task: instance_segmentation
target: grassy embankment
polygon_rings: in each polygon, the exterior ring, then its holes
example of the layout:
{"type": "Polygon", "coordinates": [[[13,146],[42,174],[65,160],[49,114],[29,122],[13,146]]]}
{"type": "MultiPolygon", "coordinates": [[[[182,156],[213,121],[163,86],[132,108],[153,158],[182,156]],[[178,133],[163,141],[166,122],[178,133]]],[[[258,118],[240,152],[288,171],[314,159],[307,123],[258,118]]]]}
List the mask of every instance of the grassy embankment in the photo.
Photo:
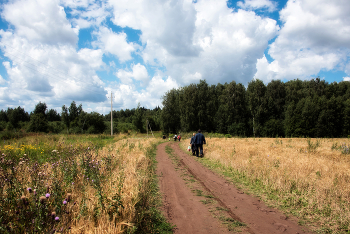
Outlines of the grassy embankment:
{"type": "Polygon", "coordinates": [[[120,135],[114,137],[86,135],[69,136],[59,135],[38,135],[18,139],[0,142],[0,233],[7,233],[165,233],[170,232],[171,228],[165,221],[158,210],[159,200],[155,172],[155,156],[156,144],[160,141],[153,138],[132,138],[120,135]]]}
{"type": "MultiPolygon", "coordinates": [[[[300,224],[309,226],[314,231],[318,233],[349,233],[350,225],[350,156],[348,139],[310,139],[294,138],[290,139],[270,138],[213,138],[207,137],[207,143],[205,147],[205,157],[198,160],[208,167],[228,177],[232,182],[246,191],[260,197],[271,206],[281,209],[288,214],[297,215],[300,224]]],[[[181,141],[181,146],[185,151],[190,140],[181,141]]]]}

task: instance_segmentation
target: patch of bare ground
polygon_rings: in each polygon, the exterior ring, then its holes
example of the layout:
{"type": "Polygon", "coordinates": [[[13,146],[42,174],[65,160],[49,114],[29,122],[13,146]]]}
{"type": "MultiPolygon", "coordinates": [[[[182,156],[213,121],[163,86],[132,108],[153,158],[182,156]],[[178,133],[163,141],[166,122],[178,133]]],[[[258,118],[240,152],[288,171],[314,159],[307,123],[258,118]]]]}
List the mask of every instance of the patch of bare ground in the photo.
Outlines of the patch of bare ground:
{"type": "Polygon", "coordinates": [[[277,233],[311,233],[304,230],[305,228],[298,225],[296,220],[286,216],[279,211],[268,207],[257,198],[243,193],[223,178],[217,175],[203,166],[192,157],[182,151],[177,143],[172,142],[162,144],[158,146],[157,155],[158,166],[157,173],[159,177],[160,189],[163,196],[163,210],[164,214],[170,222],[176,226],[174,233],[266,233],[270,234],[277,233]]]}

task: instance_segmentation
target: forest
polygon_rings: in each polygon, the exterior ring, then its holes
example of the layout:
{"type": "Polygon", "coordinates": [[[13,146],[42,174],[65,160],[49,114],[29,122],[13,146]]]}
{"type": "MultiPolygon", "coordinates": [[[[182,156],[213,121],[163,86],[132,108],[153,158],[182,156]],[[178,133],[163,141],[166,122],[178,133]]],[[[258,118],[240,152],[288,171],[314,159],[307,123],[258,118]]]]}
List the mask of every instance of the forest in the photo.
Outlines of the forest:
{"type": "MultiPolygon", "coordinates": [[[[130,131],[146,132],[147,128],[169,134],[194,131],[201,129],[205,132],[219,133],[227,136],[250,137],[348,137],[350,133],[350,83],[345,81],[329,83],[318,78],[304,81],[298,79],[285,82],[278,80],[273,80],[266,85],[259,79],[252,80],[247,87],[234,81],[224,84],[210,85],[203,79],[197,84],[193,84],[166,92],[162,98],[162,108],[146,109],[138,104],[137,108],[113,111],[113,133],[126,133],[130,131]]],[[[39,102],[31,113],[26,112],[23,108],[19,107],[0,111],[0,131],[8,133],[12,131],[66,133],[83,133],[96,134],[105,133],[110,134],[111,118],[110,114],[104,115],[94,112],[88,113],[83,110],[82,104],[78,105],[73,100],[70,106],[63,105],[60,113],[53,109],[48,109],[46,103],[39,102]]]]}
{"type": "Polygon", "coordinates": [[[230,83],[220,84],[210,86],[204,81],[167,92],[163,98],[162,120],[163,132],[176,132],[181,131],[185,132],[194,131],[200,128],[202,131],[226,134],[233,136],[251,137],[347,137],[350,133],[350,83],[345,81],[329,83],[318,78],[307,81],[303,81],[298,79],[285,82],[278,80],[273,80],[266,85],[262,81],[257,79],[249,82],[247,88],[241,84],[234,81],[230,83]]]}

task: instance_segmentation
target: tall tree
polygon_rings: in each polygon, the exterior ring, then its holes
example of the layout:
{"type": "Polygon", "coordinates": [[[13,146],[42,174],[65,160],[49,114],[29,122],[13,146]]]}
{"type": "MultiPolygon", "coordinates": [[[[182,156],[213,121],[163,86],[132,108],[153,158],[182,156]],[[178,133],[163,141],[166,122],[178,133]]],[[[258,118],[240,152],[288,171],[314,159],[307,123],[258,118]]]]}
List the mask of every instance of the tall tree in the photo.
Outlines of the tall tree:
{"type": "Polygon", "coordinates": [[[62,107],[62,118],[67,128],[67,132],[69,132],[69,129],[73,127],[79,127],[78,125],[79,119],[79,115],[83,112],[82,108],[82,104],[80,104],[77,108],[75,101],[72,101],[72,102],[69,108],[67,108],[64,104],[62,107]]]}
{"type": "Polygon", "coordinates": [[[173,89],[169,91],[163,96],[163,100],[162,102],[163,106],[162,115],[163,129],[164,133],[176,133],[181,129],[180,122],[179,100],[179,91],[175,89],[173,89]]]}
{"type": "Polygon", "coordinates": [[[267,86],[265,95],[266,115],[265,113],[266,119],[264,126],[263,135],[269,137],[284,136],[285,132],[284,128],[285,110],[285,105],[286,95],[285,84],[279,80],[272,80],[267,86]]]}
{"type": "Polygon", "coordinates": [[[264,121],[264,112],[265,114],[264,105],[264,100],[266,89],[266,87],[262,81],[258,79],[255,79],[248,83],[247,93],[249,110],[250,110],[252,116],[253,134],[255,136],[261,136],[261,132],[264,121]]]}
{"type": "Polygon", "coordinates": [[[133,123],[137,130],[141,132],[142,133],[144,133],[146,129],[145,127],[146,123],[144,120],[144,111],[141,107],[139,102],[136,110],[135,113],[135,115],[133,117],[133,123]]]}

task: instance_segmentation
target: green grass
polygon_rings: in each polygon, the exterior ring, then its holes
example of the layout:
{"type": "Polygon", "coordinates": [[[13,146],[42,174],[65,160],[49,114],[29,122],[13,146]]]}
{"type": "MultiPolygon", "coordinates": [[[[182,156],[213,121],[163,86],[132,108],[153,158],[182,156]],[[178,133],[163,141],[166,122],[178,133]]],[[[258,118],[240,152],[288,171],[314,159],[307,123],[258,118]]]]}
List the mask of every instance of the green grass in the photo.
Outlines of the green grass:
{"type": "Polygon", "coordinates": [[[146,193],[141,195],[141,199],[136,205],[136,221],[135,228],[133,233],[152,233],[167,234],[173,233],[174,226],[168,222],[165,217],[161,214],[160,208],[162,204],[162,199],[160,193],[159,194],[158,178],[156,174],[156,168],[157,164],[156,157],[156,149],[157,145],[155,144],[147,151],[147,155],[151,160],[151,164],[148,170],[148,175],[151,179],[147,185],[146,193]]]}

